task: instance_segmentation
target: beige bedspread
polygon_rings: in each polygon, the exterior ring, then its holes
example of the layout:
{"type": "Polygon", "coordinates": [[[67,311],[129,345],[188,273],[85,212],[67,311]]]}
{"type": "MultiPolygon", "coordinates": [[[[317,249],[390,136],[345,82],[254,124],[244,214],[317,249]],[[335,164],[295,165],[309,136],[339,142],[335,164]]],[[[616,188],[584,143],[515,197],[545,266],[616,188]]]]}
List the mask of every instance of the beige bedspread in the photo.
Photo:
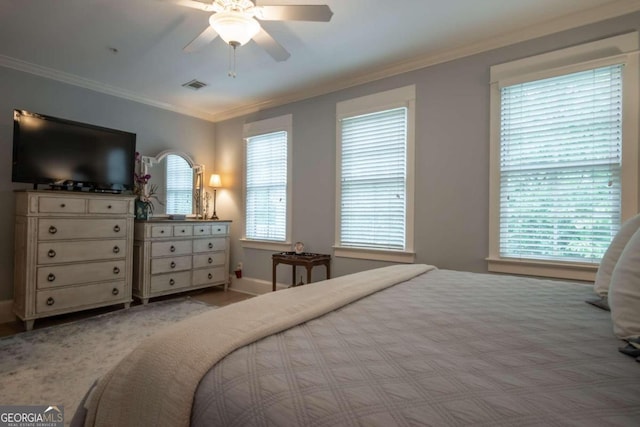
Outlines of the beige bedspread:
{"type": "Polygon", "coordinates": [[[88,412],[85,422],[86,426],[188,426],[195,389],[203,375],[217,362],[237,348],[322,315],[382,289],[410,279],[435,268],[427,265],[401,265],[368,271],[273,293],[209,312],[183,321],[144,342],[102,379],[87,399],[86,405],[88,412]]]}

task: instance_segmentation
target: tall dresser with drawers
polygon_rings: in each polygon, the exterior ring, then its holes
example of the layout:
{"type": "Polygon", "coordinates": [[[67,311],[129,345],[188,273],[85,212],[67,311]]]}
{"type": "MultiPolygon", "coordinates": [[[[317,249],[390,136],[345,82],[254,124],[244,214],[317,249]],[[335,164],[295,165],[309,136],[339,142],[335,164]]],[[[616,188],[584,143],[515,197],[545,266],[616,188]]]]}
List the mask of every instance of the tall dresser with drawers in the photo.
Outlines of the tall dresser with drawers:
{"type": "Polygon", "coordinates": [[[27,190],[16,192],[16,203],[14,269],[14,312],[25,324],[27,330],[32,329],[35,319],[81,310],[118,304],[130,305],[131,297],[134,197],[99,193],[27,190]]]}
{"type": "Polygon", "coordinates": [[[135,222],[133,296],[139,299],[146,304],[150,298],[170,294],[224,284],[225,291],[228,283],[229,265],[229,239],[230,221],[184,220],[171,220],[153,219],[135,222]]]}

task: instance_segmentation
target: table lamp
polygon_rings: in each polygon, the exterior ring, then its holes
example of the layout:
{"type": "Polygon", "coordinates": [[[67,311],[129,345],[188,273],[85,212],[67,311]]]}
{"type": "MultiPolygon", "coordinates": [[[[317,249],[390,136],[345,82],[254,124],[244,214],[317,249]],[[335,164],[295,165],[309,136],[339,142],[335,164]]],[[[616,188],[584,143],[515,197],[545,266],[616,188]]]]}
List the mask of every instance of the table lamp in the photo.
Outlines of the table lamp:
{"type": "Polygon", "coordinates": [[[210,177],[209,183],[209,187],[213,188],[213,213],[210,219],[214,220],[218,220],[219,218],[217,217],[216,210],[216,192],[217,188],[222,188],[220,176],[219,174],[212,174],[210,177]]]}

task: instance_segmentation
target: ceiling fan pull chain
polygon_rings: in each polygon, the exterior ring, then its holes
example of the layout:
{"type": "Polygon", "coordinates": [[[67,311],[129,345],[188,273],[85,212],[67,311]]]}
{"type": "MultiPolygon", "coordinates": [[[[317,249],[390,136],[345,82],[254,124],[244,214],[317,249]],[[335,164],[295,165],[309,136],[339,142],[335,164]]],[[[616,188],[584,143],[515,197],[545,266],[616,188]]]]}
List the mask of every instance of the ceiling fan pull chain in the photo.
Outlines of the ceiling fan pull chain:
{"type": "Polygon", "coordinates": [[[237,44],[236,44],[232,42],[228,45],[230,46],[229,53],[229,67],[228,76],[234,78],[236,78],[237,74],[236,73],[236,50],[237,44]],[[230,56],[233,55],[233,58],[230,56]]]}

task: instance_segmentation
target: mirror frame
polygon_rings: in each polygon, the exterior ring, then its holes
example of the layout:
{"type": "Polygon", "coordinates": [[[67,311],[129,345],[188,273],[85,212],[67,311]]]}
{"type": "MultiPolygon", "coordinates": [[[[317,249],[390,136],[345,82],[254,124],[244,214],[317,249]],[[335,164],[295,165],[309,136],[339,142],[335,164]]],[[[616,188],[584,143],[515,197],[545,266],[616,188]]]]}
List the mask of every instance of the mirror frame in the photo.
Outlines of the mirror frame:
{"type": "MultiPolygon", "coordinates": [[[[181,151],[175,150],[165,150],[154,156],[141,156],[141,173],[144,175],[148,174],[151,168],[155,165],[160,163],[163,159],[169,155],[176,155],[181,157],[187,162],[194,172],[194,179],[195,183],[193,188],[195,203],[195,213],[186,216],[199,219],[203,218],[204,198],[204,165],[195,163],[189,155],[181,151]]],[[[170,215],[166,214],[160,215],[152,215],[156,217],[167,217],[170,215]]]]}

